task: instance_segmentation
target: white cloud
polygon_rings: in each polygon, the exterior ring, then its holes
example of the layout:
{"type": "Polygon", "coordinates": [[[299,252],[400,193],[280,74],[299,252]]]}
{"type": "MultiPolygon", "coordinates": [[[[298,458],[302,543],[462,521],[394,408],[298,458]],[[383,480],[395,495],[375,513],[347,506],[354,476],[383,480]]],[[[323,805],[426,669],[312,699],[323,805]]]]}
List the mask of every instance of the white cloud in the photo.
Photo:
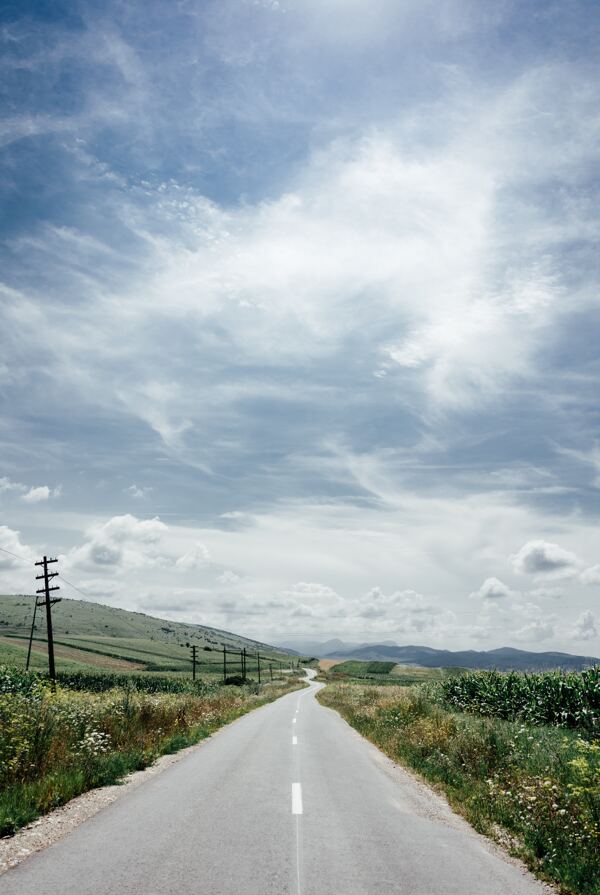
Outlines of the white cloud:
{"type": "MultiPolygon", "coordinates": [[[[480,405],[503,392],[511,381],[534,373],[537,350],[553,339],[552,321],[566,309],[564,291],[551,252],[539,252],[547,215],[514,223],[510,191],[533,189],[544,176],[557,177],[556,162],[547,159],[547,138],[561,112],[569,109],[562,83],[570,84],[568,103],[576,96],[581,120],[589,114],[576,72],[550,66],[513,82],[490,103],[489,95],[440,102],[441,145],[429,146],[411,116],[350,139],[337,139],[315,152],[277,198],[223,208],[175,182],[131,193],[114,211],[149,248],[133,282],[108,295],[101,289],[82,320],[72,322],[80,331],[52,333],[59,361],[53,371],[59,379],[65,375],[100,406],[119,407],[148,424],[171,450],[184,455],[187,440],[204,422],[234,405],[240,394],[257,385],[223,380],[197,398],[198,367],[192,361],[185,372],[163,358],[149,376],[147,354],[160,357],[166,295],[172,329],[206,338],[217,328],[224,348],[244,364],[295,366],[300,362],[318,364],[335,357],[358,332],[365,343],[365,357],[405,401],[419,407],[421,414],[480,405]],[[123,358],[128,375],[115,365],[113,329],[137,321],[144,333],[143,341],[130,340],[123,358]],[[531,113],[559,96],[560,110],[538,118],[535,134],[525,125],[531,113]],[[96,338],[83,357],[79,346],[91,327],[96,338]],[[386,319],[385,333],[376,323],[386,319]]],[[[556,158],[573,148],[572,133],[560,132],[556,158]]],[[[210,467],[197,452],[193,462],[210,467]]],[[[569,165],[576,167],[580,159],[576,152],[569,165]]],[[[579,151],[583,157],[590,150],[586,142],[579,151]]],[[[437,109],[427,108],[428,122],[437,109]]]]}
{"type": "Polygon", "coordinates": [[[217,581],[222,584],[227,585],[232,585],[236,584],[241,580],[241,576],[234,572],[230,570],[225,570],[217,576],[217,581]]]}
{"type": "Polygon", "coordinates": [[[139,487],[134,483],[123,490],[124,492],[130,495],[135,499],[141,499],[147,496],[153,490],[152,487],[139,487]]]}
{"type": "MultiPolygon", "coordinates": [[[[0,375],[16,425],[0,423],[3,449],[10,428],[26,469],[64,466],[76,483],[47,534],[92,581],[118,577],[123,601],[170,606],[174,565],[178,583],[206,589],[181,594],[180,605],[260,635],[265,624],[298,626],[292,614],[345,633],[418,632],[456,646],[473,620],[466,594],[479,579],[483,630],[501,644],[515,627],[523,637],[543,634],[543,616],[502,612],[516,596],[500,581],[483,580],[536,532],[544,549],[517,554],[524,571],[544,579],[569,577],[569,612],[580,612],[583,586],[597,575],[573,559],[595,551],[596,525],[575,488],[567,512],[558,492],[561,474],[528,470],[530,446],[548,444],[549,418],[577,444],[591,445],[584,394],[594,379],[570,341],[597,305],[596,272],[589,247],[599,238],[595,186],[599,123],[594,60],[558,61],[551,47],[529,44],[508,67],[499,40],[514,31],[513,4],[485,5],[475,1],[308,0],[288,15],[267,0],[277,28],[234,29],[238,6],[250,27],[258,7],[246,4],[196,4],[185,29],[198,27],[209,68],[215,60],[225,77],[194,82],[196,39],[190,35],[192,58],[169,45],[157,65],[143,28],[156,32],[155,5],[128,4],[128,41],[102,19],[75,35],[62,31],[58,45],[14,62],[45,83],[55,83],[65,59],[78,61],[77,112],[73,117],[27,111],[28,98],[3,132],[9,140],[52,134],[52,152],[67,153],[69,226],[61,218],[12,238],[6,276],[23,290],[2,288],[0,331],[14,348],[3,353],[0,375]],[[245,507],[209,522],[161,528],[153,541],[140,520],[90,525],[75,509],[97,515],[124,486],[155,469],[160,501],[176,519],[198,518],[198,472],[213,473],[202,492],[202,519],[213,519],[229,506],[245,507]],[[249,127],[258,145],[264,129],[294,143],[292,166],[283,142],[239,158],[239,127],[249,127]],[[243,590],[228,608],[214,597],[216,571],[243,568],[243,590]],[[164,150],[174,180],[136,182],[139,160],[151,157],[158,172],[164,150]],[[42,363],[49,387],[39,392],[38,367],[23,369],[22,345],[42,363]],[[349,53],[374,51],[378,59],[361,55],[349,80],[337,78],[340,53],[347,75],[349,53]],[[212,177],[211,201],[187,184],[203,182],[207,158],[212,177]],[[483,78],[477,68],[482,38],[491,51],[483,78]],[[41,423],[53,415],[63,422],[64,439],[41,423]],[[119,144],[119,175],[109,169],[112,139],[119,144]],[[279,61],[283,58],[294,90],[281,89],[279,61]],[[527,419],[527,438],[510,438],[516,420],[527,419]],[[501,453],[505,469],[490,474],[489,457],[501,453]],[[509,491],[536,488],[536,504],[509,491]],[[104,162],[92,157],[101,130],[104,162]],[[506,14],[509,24],[498,34],[493,23],[506,14]],[[63,397],[77,438],[69,437],[63,397]],[[104,462],[103,483],[89,481],[104,462]],[[557,376],[554,358],[570,358],[557,376]]],[[[4,503],[15,509],[14,526],[40,525],[41,512],[23,485],[0,486],[4,503]]],[[[566,456],[599,476],[596,447],[566,456]]],[[[125,492],[138,501],[148,489],[132,484],[125,492]]],[[[26,17],[16,46],[30,46],[26,17]]],[[[543,598],[541,587],[518,598],[543,598]]]]}
{"type": "Polygon", "coordinates": [[[595,585],[600,584],[600,563],[586,569],[580,573],[579,580],[586,585],[595,585]]]}
{"type": "Polygon", "coordinates": [[[19,482],[11,481],[7,476],[0,477],[0,494],[13,492],[20,495],[20,500],[31,504],[45,501],[49,499],[59,497],[62,492],[62,486],[59,485],[53,489],[46,485],[34,487],[29,487],[19,482]]]}
{"type": "Polygon", "coordinates": [[[489,577],[484,581],[479,590],[470,594],[471,598],[492,599],[501,599],[509,596],[513,593],[507,585],[495,577],[489,577]]]}
{"type": "Polygon", "coordinates": [[[525,596],[535,599],[560,599],[565,597],[565,593],[560,587],[537,587],[527,592],[525,596]]]}
{"type": "Polygon", "coordinates": [[[39,571],[33,565],[40,557],[35,548],[24,542],[21,533],[5,525],[0,525],[0,549],[0,593],[34,593],[38,585],[35,578],[39,571]]]}
{"type": "Polygon", "coordinates": [[[45,501],[60,496],[62,489],[59,485],[57,488],[52,489],[44,485],[45,486],[31,487],[20,499],[28,503],[36,503],[45,501]]]}
{"type": "Polygon", "coordinates": [[[298,582],[289,589],[284,592],[288,595],[295,596],[300,596],[304,598],[310,597],[321,598],[339,598],[339,596],[332,588],[327,585],[315,582],[298,582]]]}
{"type": "Polygon", "coordinates": [[[78,582],[78,587],[89,597],[93,598],[112,597],[119,589],[117,582],[101,579],[83,579],[78,582]]]}
{"type": "Polygon", "coordinates": [[[557,544],[540,540],[533,540],[528,542],[515,554],[509,557],[516,572],[523,574],[532,574],[548,579],[572,578],[576,575],[580,566],[580,561],[575,554],[562,548],[557,544]]]}
{"type": "Polygon", "coordinates": [[[32,548],[21,542],[21,533],[12,529],[5,525],[0,525],[0,546],[7,552],[0,552],[0,569],[7,569],[22,568],[24,562],[34,563],[37,558],[32,548]]]}
{"type": "Polygon", "coordinates": [[[198,541],[192,548],[182,555],[176,561],[176,568],[183,570],[191,570],[199,568],[206,565],[210,559],[210,555],[206,546],[202,543],[198,541]]]}
{"type": "Polygon", "coordinates": [[[554,637],[555,633],[555,626],[550,622],[539,619],[534,621],[530,622],[514,632],[513,636],[518,641],[528,643],[537,643],[554,637]]]}
{"type": "Polygon", "coordinates": [[[104,568],[107,573],[113,572],[118,569],[141,568],[169,561],[168,555],[161,551],[160,546],[161,539],[168,529],[166,525],[157,517],[147,520],[142,520],[130,514],[112,517],[105,525],[96,526],[90,533],[89,540],[80,547],[74,549],[66,557],[67,567],[104,568]]]}
{"type": "Polygon", "coordinates": [[[579,615],[575,622],[571,635],[573,640],[591,640],[598,637],[598,629],[596,619],[594,615],[590,610],[586,610],[579,615]]]}
{"type": "Polygon", "coordinates": [[[31,503],[35,503],[45,501],[49,499],[51,494],[49,486],[40,486],[38,487],[32,487],[27,493],[22,496],[21,500],[31,503]]]}
{"type": "Polygon", "coordinates": [[[4,476],[5,477],[0,477],[0,494],[4,492],[17,491],[26,491],[26,486],[16,482],[12,482],[9,478],[4,476]]]}

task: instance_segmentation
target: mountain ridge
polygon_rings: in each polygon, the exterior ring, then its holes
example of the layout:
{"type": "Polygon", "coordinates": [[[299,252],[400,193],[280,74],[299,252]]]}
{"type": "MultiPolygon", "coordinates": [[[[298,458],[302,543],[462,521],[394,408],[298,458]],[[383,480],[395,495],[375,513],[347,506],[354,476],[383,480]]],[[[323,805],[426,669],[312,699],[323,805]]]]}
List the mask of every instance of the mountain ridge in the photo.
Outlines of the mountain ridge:
{"type": "Polygon", "coordinates": [[[426,667],[460,667],[472,669],[490,670],[495,669],[504,671],[513,670],[525,671],[562,669],[573,670],[580,670],[600,664],[600,659],[596,657],[570,654],[556,651],[533,652],[512,647],[502,647],[487,651],[468,650],[458,651],[443,650],[415,645],[399,646],[390,646],[382,644],[370,644],[343,651],[337,649],[320,658],[365,660],[366,661],[393,660],[398,664],[418,665],[426,667]]]}

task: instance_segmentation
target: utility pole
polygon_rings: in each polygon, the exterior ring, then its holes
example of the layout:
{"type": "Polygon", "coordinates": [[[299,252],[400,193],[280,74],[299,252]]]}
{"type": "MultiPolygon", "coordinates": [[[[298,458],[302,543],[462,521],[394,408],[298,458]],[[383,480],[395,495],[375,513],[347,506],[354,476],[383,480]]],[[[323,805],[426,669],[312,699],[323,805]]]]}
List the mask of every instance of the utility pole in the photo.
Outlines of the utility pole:
{"type": "Polygon", "coordinates": [[[223,680],[225,683],[227,676],[227,656],[226,647],[227,646],[223,645],[223,680]]]}
{"type": "Polygon", "coordinates": [[[32,642],[35,629],[36,616],[37,612],[38,604],[38,598],[36,593],[34,605],[34,611],[29,641],[27,657],[26,664],[26,670],[30,669],[29,668],[32,648],[32,642]]]}
{"type": "Polygon", "coordinates": [[[245,681],[246,677],[246,648],[244,647],[241,656],[242,654],[242,676],[245,681]]]}
{"type": "Polygon", "coordinates": [[[49,673],[51,680],[55,683],[56,675],[54,657],[54,649],[52,623],[51,606],[60,601],[60,597],[51,599],[50,592],[60,590],[58,586],[50,586],[50,580],[57,576],[59,572],[49,572],[48,567],[50,564],[57,563],[58,559],[48,559],[45,555],[42,560],[34,564],[43,568],[43,575],[36,576],[36,580],[44,580],[44,588],[36,590],[36,594],[44,594],[44,602],[46,609],[47,639],[48,649],[49,673]]]}
{"type": "Polygon", "coordinates": [[[261,681],[261,677],[260,658],[260,654],[258,650],[257,653],[257,664],[258,682],[260,685],[261,681]]]}
{"type": "Polygon", "coordinates": [[[270,680],[272,681],[273,679],[272,663],[269,663],[270,680]]]}
{"type": "Polygon", "coordinates": [[[196,679],[196,656],[197,646],[193,644],[191,648],[192,652],[192,680],[195,681],[196,679]]]}

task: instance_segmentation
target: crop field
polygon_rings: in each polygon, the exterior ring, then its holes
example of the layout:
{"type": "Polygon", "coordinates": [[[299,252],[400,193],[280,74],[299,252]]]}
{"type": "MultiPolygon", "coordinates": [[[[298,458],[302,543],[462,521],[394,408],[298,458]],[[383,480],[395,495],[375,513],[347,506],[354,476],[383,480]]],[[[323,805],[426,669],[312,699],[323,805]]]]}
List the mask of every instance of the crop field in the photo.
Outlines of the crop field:
{"type": "Polygon", "coordinates": [[[600,891],[600,746],[595,725],[589,722],[589,713],[582,710],[584,694],[595,700],[597,672],[580,675],[499,675],[493,672],[481,672],[408,686],[378,686],[371,682],[345,680],[328,685],[316,697],[325,705],[338,710],[347,721],[394,759],[412,768],[446,794],[452,806],[478,830],[494,838],[526,862],[540,877],[559,884],[562,891],[579,895],[597,895],[600,891]],[[550,725],[548,707],[555,698],[560,700],[550,725]],[[510,689],[522,699],[510,711],[510,689]],[[508,684],[498,679],[517,678],[508,684]],[[579,694],[573,704],[573,692],[579,694]]]}
{"type": "Polygon", "coordinates": [[[537,674],[482,672],[469,673],[441,682],[441,697],[449,707],[475,714],[498,717],[509,720],[520,720],[532,724],[549,724],[585,730],[596,737],[600,737],[600,666],[579,673],[549,672],[537,674]]]}
{"type": "Polygon", "coordinates": [[[329,681],[354,680],[367,683],[397,685],[401,684],[408,686],[415,684],[440,680],[462,674],[462,669],[426,668],[411,666],[399,665],[391,661],[372,661],[349,660],[340,662],[336,661],[327,668],[323,669],[325,679],[329,681]]]}
{"type": "Polygon", "coordinates": [[[224,724],[254,708],[302,686],[294,676],[260,685],[220,686],[216,683],[198,683],[148,674],[143,676],[77,673],[71,677],[69,688],[59,685],[54,690],[39,675],[0,667],[0,836],[10,834],[31,820],[91,788],[116,782],[126,774],[151,764],[158,755],[176,751],[205,737],[224,724]],[[142,688],[146,683],[153,692],[144,692],[142,688]]]}

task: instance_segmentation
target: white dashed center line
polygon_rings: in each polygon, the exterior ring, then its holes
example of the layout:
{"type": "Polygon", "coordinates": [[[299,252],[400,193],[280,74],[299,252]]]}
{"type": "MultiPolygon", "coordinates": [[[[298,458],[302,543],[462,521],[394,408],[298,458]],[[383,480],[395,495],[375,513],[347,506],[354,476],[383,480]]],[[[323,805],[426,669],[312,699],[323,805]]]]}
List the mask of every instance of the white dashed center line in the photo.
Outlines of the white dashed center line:
{"type": "Polygon", "coordinates": [[[297,736],[293,736],[292,739],[292,745],[297,745],[298,740],[297,736]]]}
{"type": "Polygon", "coordinates": [[[301,785],[298,781],[297,783],[292,783],[292,814],[299,815],[303,814],[302,795],[301,785]]]}

